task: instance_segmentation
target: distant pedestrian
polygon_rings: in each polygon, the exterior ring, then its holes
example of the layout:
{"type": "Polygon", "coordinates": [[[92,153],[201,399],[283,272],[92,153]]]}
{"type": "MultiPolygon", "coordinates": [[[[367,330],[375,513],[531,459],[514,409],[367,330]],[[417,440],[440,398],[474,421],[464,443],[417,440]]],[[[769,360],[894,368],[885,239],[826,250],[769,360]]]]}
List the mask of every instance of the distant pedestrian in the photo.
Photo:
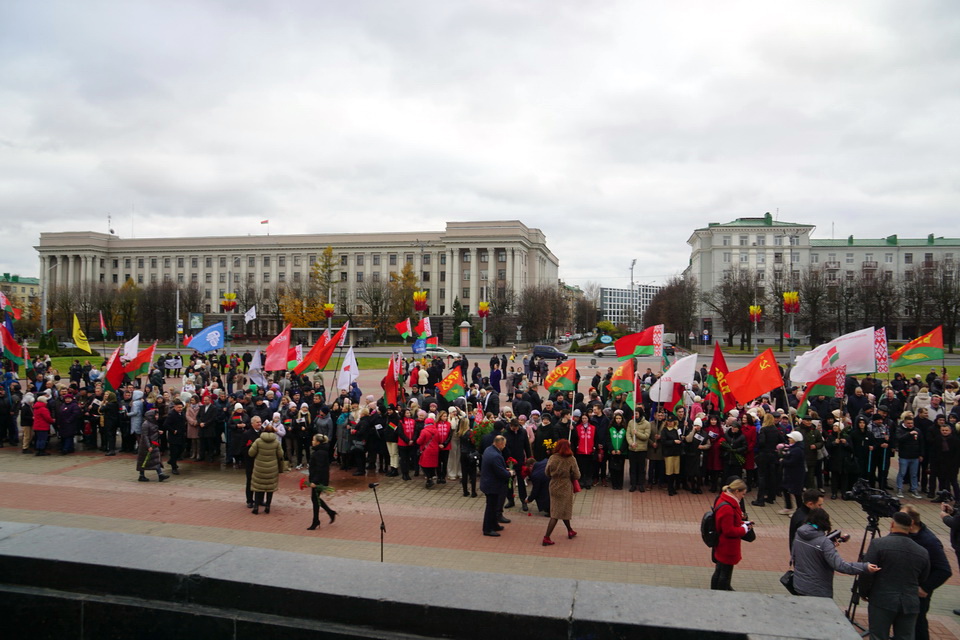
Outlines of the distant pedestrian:
{"type": "Polygon", "coordinates": [[[562,520],[567,531],[568,539],[574,538],[578,533],[572,528],[570,521],[572,517],[574,492],[573,483],[579,481],[581,473],[568,440],[560,438],[554,447],[553,454],[549,457],[545,469],[546,476],[550,479],[549,485],[550,503],[550,518],[546,532],[542,542],[543,547],[555,544],[550,537],[558,522],[562,520]]]}

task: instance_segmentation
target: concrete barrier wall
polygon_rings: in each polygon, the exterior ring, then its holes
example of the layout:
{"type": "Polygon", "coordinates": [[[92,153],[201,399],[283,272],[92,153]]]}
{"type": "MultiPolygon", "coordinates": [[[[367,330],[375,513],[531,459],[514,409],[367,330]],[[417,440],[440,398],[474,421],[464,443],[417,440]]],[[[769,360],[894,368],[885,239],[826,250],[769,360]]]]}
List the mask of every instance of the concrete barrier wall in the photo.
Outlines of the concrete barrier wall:
{"type": "Polygon", "coordinates": [[[422,568],[130,534],[1,522],[0,527],[0,614],[6,639],[197,638],[208,640],[251,638],[457,638],[484,640],[559,638],[602,640],[608,638],[692,639],[787,638],[858,638],[831,600],[745,593],[732,593],[422,568]]]}

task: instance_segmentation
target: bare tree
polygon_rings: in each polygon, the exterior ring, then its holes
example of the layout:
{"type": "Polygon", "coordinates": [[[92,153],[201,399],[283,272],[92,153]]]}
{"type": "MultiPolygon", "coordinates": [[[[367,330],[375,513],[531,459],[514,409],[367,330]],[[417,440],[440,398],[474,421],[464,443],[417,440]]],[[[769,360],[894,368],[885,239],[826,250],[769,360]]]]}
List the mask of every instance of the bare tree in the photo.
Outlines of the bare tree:
{"type": "Polygon", "coordinates": [[[904,315],[913,321],[913,333],[910,338],[916,337],[922,334],[923,321],[926,317],[926,309],[930,296],[927,276],[918,264],[911,269],[905,272],[901,286],[901,293],[904,306],[904,315]]]}
{"type": "Polygon", "coordinates": [[[824,271],[811,264],[801,275],[798,290],[800,298],[800,323],[807,328],[810,335],[810,345],[814,346],[823,342],[823,318],[826,312],[828,293],[827,281],[824,271]]]}
{"type": "Polygon", "coordinates": [[[390,326],[391,289],[389,285],[380,281],[365,280],[358,288],[357,297],[369,313],[376,340],[383,340],[387,337],[390,326]]]}
{"type": "Polygon", "coordinates": [[[943,327],[945,341],[947,342],[950,353],[953,353],[956,337],[958,319],[960,319],[960,274],[954,262],[940,261],[933,270],[927,281],[931,309],[939,320],[943,327]]]}
{"type": "Polygon", "coordinates": [[[751,347],[753,326],[749,319],[749,307],[758,302],[758,282],[756,273],[748,269],[735,268],[725,272],[719,283],[706,297],[705,304],[719,315],[723,324],[723,330],[727,333],[728,346],[733,346],[733,337],[739,333],[745,340],[747,347],[751,347]]]}
{"type": "Polygon", "coordinates": [[[686,345],[689,341],[689,334],[694,332],[696,325],[695,315],[697,298],[699,294],[699,289],[695,279],[691,277],[674,276],[657,293],[648,306],[643,318],[644,327],[659,324],[664,324],[665,331],[676,333],[680,343],[686,345]]]}

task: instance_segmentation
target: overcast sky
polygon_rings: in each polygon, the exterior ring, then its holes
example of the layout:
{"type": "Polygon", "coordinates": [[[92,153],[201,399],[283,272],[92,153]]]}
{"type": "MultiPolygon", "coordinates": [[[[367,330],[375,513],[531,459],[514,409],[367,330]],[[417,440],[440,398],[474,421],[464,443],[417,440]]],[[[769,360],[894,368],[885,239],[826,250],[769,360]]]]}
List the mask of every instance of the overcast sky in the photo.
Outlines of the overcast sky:
{"type": "Polygon", "coordinates": [[[485,0],[478,2],[200,0],[159,2],[6,0],[0,4],[0,212],[4,225],[0,270],[38,276],[35,246],[41,230],[107,230],[107,214],[120,237],[264,233],[260,220],[270,218],[271,234],[415,229],[442,230],[447,220],[516,219],[543,230],[568,282],[627,286],[630,260],[637,257],[636,282],[662,281],[687,266],[690,235],[696,227],[779,210],[779,219],[818,225],[815,237],[875,236],[959,235],[951,226],[960,211],[960,2],[818,2],[485,0]]]}

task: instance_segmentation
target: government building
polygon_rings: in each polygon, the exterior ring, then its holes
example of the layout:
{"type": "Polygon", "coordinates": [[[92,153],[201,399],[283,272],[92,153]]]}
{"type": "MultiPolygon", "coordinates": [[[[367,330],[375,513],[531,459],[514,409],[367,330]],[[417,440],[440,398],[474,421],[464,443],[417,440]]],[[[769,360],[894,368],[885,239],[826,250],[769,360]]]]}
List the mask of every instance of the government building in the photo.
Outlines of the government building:
{"type": "Polygon", "coordinates": [[[335,262],[333,295],[340,313],[366,313],[357,291],[366,283],[389,282],[392,273],[399,273],[407,263],[412,266],[422,289],[428,292],[429,316],[450,315],[455,298],[474,316],[479,303],[495,295],[498,289],[519,292],[529,286],[558,286],[558,260],[548,247],[543,232],[517,221],[449,221],[444,231],[284,235],[257,235],[226,237],[128,238],[90,231],[41,233],[39,244],[41,287],[77,287],[89,282],[122,285],[129,280],[141,286],[168,281],[183,286],[195,285],[202,292],[203,308],[189,311],[216,313],[225,293],[254,289],[264,302],[274,299],[278,288],[301,290],[310,278],[311,268],[326,247],[332,247],[335,262]]]}
{"type": "MultiPolygon", "coordinates": [[[[707,227],[696,229],[687,241],[691,248],[690,263],[683,275],[696,277],[702,292],[709,294],[722,280],[725,273],[737,268],[756,272],[761,299],[766,285],[779,279],[792,289],[796,289],[802,273],[809,267],[822,270],[828,289],[843,283],[853,284],[860,278],[867,281],[873,278],[899,282],[913,278],[919,273],[929,275],[943,267],[954,272],[960,255],[960,239],[929,235],[925,238],[911,239],[891,235],[883,238],[864,238],[820,239],[811,237],[816,227],[812,225],[774,220],[769,212],[762,217],[747,217],[724,223],[709,223],[707,227]]],[[[721,321],[708,306],[700,301],[699,330],[721,337],[724,333],[721,321]]],[[[759,338],[766,341],[777,337],[775,323],[769,322],[759,331],[759,338]]],[[[889,339],[903,339],[904,322],[898,322],[896,326],[887,327],[889,339]]]]}

